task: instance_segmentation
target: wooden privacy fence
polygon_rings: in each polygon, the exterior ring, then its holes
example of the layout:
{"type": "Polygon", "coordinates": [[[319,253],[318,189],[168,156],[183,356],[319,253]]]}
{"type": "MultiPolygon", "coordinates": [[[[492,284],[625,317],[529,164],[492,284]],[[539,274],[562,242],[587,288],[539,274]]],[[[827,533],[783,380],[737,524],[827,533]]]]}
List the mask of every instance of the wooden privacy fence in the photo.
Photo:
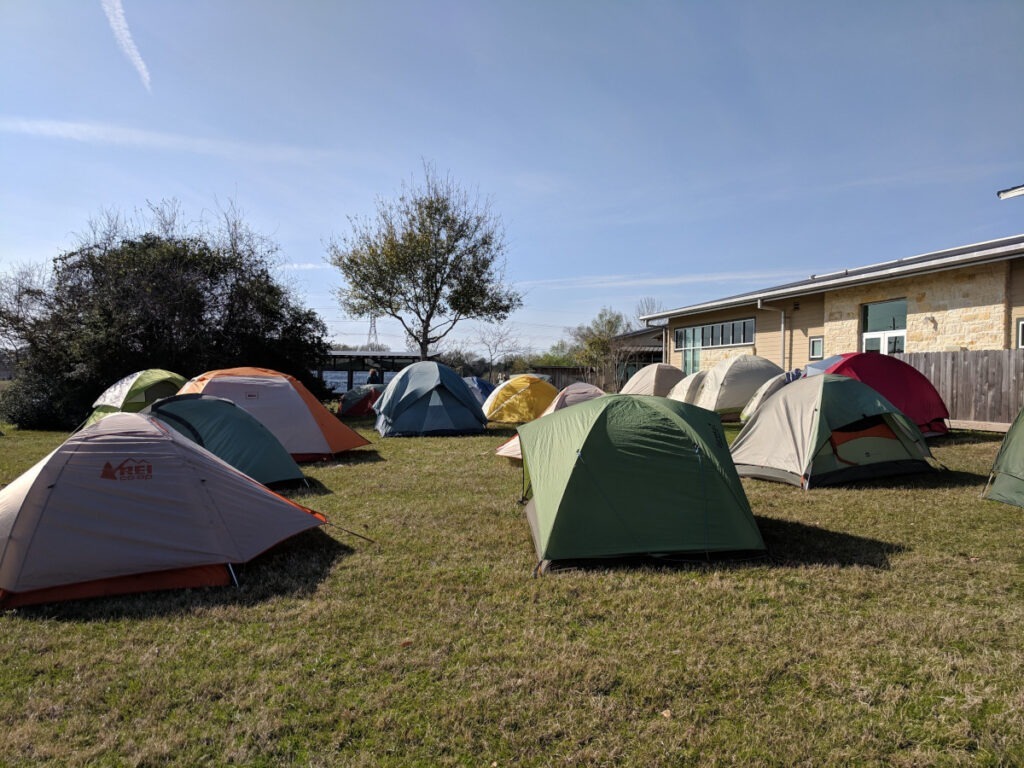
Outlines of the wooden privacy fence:
{"type": "Polygon", "coordinates": [[[937,389],[949,409],[952,426],[962,428],[995,429],[1003,431],[1013,422],[1024,403],[1024,349],[1009,350],[903,353],[894,356],[911,365],[925,375],[937,389]]]}

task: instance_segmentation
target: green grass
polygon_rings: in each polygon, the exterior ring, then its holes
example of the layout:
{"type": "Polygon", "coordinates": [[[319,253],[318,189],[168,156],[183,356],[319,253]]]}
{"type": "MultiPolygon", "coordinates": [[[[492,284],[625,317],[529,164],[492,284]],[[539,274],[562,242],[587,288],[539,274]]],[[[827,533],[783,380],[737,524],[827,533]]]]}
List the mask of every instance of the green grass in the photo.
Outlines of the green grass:
{"type": "MultiPolygon", "coordinates": [[[[298,537],[240,570],[241,587],[133,596],[10,611],[0,616],[1,765],[344,765],[349,766],[1018,765],[1024,760],[1024,510],[978,499],[1000,437],[967,434],[941,440],[933,452],[949,469],[945,474],[805,492],[789,486],[746,480],[745,487],[772,555],[769,560],[673,568],[623,565],[573,570],[533,579],[533,544],[520,506],[521,471],[492,452],[512,432],[498,428],[479,438],[379,439],[365,420],[357,425],[374,442],[337,462],[308,469],[316,489],[298,497],[338,525],[374,539],[372,545],[333,526],[298,537]]],[[[0,483],[8,482],[59,443],[63,435],[4,429],[0,442],[0,483]]]]}

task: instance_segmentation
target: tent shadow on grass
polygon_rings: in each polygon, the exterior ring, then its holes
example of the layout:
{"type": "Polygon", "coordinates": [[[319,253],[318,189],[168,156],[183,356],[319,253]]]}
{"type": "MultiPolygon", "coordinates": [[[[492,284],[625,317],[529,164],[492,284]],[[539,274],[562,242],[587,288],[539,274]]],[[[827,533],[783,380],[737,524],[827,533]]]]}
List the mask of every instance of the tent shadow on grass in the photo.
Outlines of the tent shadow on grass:
{"type": "Polygon", "coordinates": [[[302,597],[312,594],[327,577],[337,561],[351,554],[355,551],[318,528],[296,535],[249,562],[234,566],[239,586],[170,590],[30,606],[17,609],[22,617],[75,622],[103,621],[122,618],[141,619],[180,615],[187,616],[198,610],[232,606],[243,607],[257,605],[277,597],[302,597]]]}
{"type": "Polygon", "coordinates": [[[718,570],[765,566],[776,567],[836,566],[845,567],[869,567],[881,570],[889,570],[889,555],[908,551],[906,546],[845,533],[837,532],[797,522],[754,516],[769,552],[729,553],[704,555],[698,553],[661,556],[639,556],[560,561],[551,565],[550,572],[554,574],[566,571],[595,571],[624,569],[687,570],[712,568],[718,570]]]}
{"type": "Polygon", "coordinates": [[[376,449],[369,446],[366,446],[359,449],[345,452],[337,455],[332,459],[300,465],[304,467],[315,467],[328,469],[338,467],[343,467],[349,465],[356,465],[369,463],[380,462],[385,460],[376,449]]]}
{"type": "Polygon", "coordinates": [[[814,486],[807,492],[814,493],[820,489],[835,489],[844,488],[852,490],[861,489],[868,490],[873,489],[886,490],[896,488],[920,489],[924,490],[950,488],[983,487],[989,476],[965,471],[945,469],[939,472],[926,472],[852,481],[840,485],[824,486],[814,486]]]}
{"type": "Polygon", "coordinates": [[[869,567],[887,571],[890,567],[889,556],[909,550],[906,546],[851,534],[833,531],[803,523],[759,516],[754,516],[774,564],[785,567],[822,565],[846,567],[869,567]]]}

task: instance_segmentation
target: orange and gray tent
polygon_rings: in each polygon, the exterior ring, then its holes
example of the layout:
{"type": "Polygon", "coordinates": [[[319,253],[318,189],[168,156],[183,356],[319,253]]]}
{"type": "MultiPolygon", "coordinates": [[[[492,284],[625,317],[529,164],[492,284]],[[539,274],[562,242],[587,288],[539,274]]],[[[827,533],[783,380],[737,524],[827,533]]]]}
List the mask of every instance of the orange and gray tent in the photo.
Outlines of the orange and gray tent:
{"type": "Polygon", "coordinates": [[[875,390],[860,381],[839,375],[826,374],[795,381],[768,398],[754,413],[732,444],[731,453],[739,475],[788,483],[806,488],[813,486],[933,470],[942,467],[933,458],[920,431],[912,421],[875,390]]]}
{"type": "Polygon", "coordinates": [[[241,367],[207,372],[192,379],[180,389],[180,394],[201,393],[230,400],[260,421],[298,462],[328,459],[343,451],[369,444],[369,441],[344,424],[315,398],[300,382],[290,375],[267,369],[252,367],[241,367]]]}
{"type": "Polygon", "coordinates": [[[80,431],[0,491],[0,606],[6,607],[155,590],[231,584],[231,564],[249,561],[285,539],[326,522],[321,515],[281,497],[176,432],[143,414],[117,413],[80,431]]]}
{"type": "Polygon", "coordinates": [[[625,384],[618,394],[649,395],[666,397],[671,389],[684,378],[682,370],[674,366],[662,363],[655,363],[646,366],[637,371],[625,384]]]}
{"type": "Polygon", "coordinates": [[[725,420],[737,420],[744,407],[762,384],[769,379],[783,372],[781,367],[765,358],[748,354],[742,354],[721,361],[708,370],[701,384],[700,390],[694,403],[700,407],[717,412],[725,420]]]}
{"type": "Polygon", "coordinates": [[[188,381],[185,377],[173,372],[162,369],[146,369],[131,374],[120,379],[105,390],[93,404],[93,412],[82,426],[92,424],[113,412],[138,412],[157,400],[174,395],[188,381]]]}
{"type": "MultiPolygon", "coordinates": [[[[602,390],[594,385],[583,382],[576,382],[563,388],[558,394],[541,416],[541,418],[555,411],[600,397],[605,394],[602,390]]],[[[496,449],[495,454],[515,460],[521,460],[522,456],[519,436],[518,433],[496,449]]]]}
{"type": "Polygon", "coordinates": [[[534,420],[542,414],[558,394],[557,388],[546,380],[531,374],[519,374],[496,387],[487,398],[482,408],[484,414],[488,420],[501,423],[522,423],[534,420]]]}

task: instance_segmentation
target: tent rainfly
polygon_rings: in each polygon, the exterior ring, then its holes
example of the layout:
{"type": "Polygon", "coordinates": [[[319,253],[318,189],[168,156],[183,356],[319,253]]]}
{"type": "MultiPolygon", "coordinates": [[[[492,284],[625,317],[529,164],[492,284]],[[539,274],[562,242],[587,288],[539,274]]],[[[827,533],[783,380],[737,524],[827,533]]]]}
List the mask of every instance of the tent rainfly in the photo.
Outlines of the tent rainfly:
{"type": "Polygon", "coordinates": [[[212,453],[245,474],[268,486],[280,486],[297,484],[305,480],[302,471],[284,447],[264,425],[230,400],[199,394],[175,395],[158,401],[140,412],[145,415],[150,415],[212,453]]]}
{"type": "Polygon", "coordinates": [[[764,551],[765,547],[742,486],[731,461],[719,418],[706,410],[665,398],[618,394],[596,398],[556,412],[518,428],[523,454],[526,511],[538,558],[538,570],[543,570],[553,561],[673,553],[700,554],[752,551],[764,551]]]}
{"type": "Polygon", "coordinates": [[[796,380],[762,403],[732,443],[731,452],[739,475],[783,482],[806,487],[939,469],[916,425],[871,387],[855,379],[831,374],[796,380]]]}
{"type": "Polygon", "coordinates": [[[674,366],[662,363],[652,363],[638,370],[625,384],[618,394],[649,395],[666,397],[671,389],[684,378],[682,370],[674,366]]]}
{"type": "Polygon", "coordinates": [[[716,412],[725,420],[737,420],[743,408],[761,385],[769,379],[783,372],[782,368],[771,361],[757,355],[741,354],[721,361],[708,370],[695,402],[699,406],[716,412]]]}
{"type": "Polygon", "coordinates": [[[558,393],[557,388],[546,380],[531,374],[519,374],[497,386],[488,397],[483,406],[483,411],[488,420],[501,423],[524,423],[538,418],[550,404],[558,393]]]}
{"type": "Polygon", "coordinates": [[[481,406],[483,405],[489,395],[495,389],[495,385],[486,379],[475,376],[465,376],[463,379],[481,406]]]}
{"type": "MultiPolygon", "coordinates": [[[[576,382],[563,388],[554,399],[541,416],[541,418],[555,411],[602,396],[606,394],[599,388],[586,382],[576,382]]],[[[496,449],[495,454],[514,460],[521,460],[522,456],[519,435],[517,434],[496,449]]]]}
{"type": "Polygon", "coordinates": [[[138,412],[157,400],[174,395],[188,380],[179,374],[162,369],[146,369],[131,374],[120,379],[105,390],[93,404],[93,411],[82,426],[87,426],[112,413],[119,412],[138,412]]]}
{"type": "Polygon", "coordinates": [[[252,415],[270,430],[297,462],[329,459],[343,451],[369,444],[361,435],[342,423],[315,398],[304,385],[292,376],[268,369],[251,367],[240,367],[207,372],[191,380],[180,389],[180,394],[200,393],[228,399],[252,415]]]}
{"type": "Polygon", "coordinates": [[[1024,408],[1018,414],[1004,438],[993,465],[983,496],[988,499],[1002,502],[1024,508],[1024,408]]]}
{"type": "Polygon", "coordinates": [[[375,427],[382,437],[409,436],[436,436],[478,434],[485,431],[487,421],[476,399],[463,379],[449,367],[433,361],[420,361],[401,370],[389,383],[374,407],[377,417],[375,427]]]}
{"type": "Polygon", "coordinates": [[[941,396],[927,377],[912,366],[896,357],[875,352],[867,353],[858,352],[841,354],[808,365],[804,370],[804,377],[825,373],[842,375],[859,380],[873,388],[914,422],[926,437],[947,434],[949,413],[941,396]]]}
{"type": "Polygon", "coordinates": [[[7,607],[154,590],[231,584],[230,564],[246,562],[289,537],[322,524],[325,518],[276,494],[155,419],[139,414],[117,413],[80,431],[0,491],[0,606],[7,607]]]}

